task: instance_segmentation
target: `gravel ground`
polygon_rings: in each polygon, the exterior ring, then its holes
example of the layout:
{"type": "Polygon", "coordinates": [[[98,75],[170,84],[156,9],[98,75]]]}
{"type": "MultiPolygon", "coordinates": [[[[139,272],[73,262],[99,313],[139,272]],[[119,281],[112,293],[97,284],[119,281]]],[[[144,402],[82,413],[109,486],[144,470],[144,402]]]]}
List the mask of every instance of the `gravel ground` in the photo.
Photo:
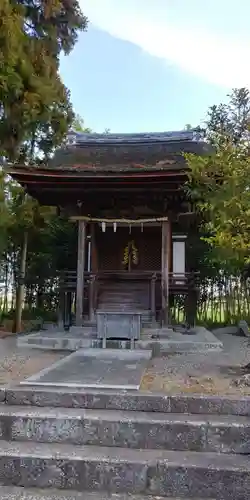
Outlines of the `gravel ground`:
{"type": "MultiPolygon", "coordinates": [[[[223,342],[224,350],[220,352],[209,352],[205,354],[198,353],[190,354],[186,353],[169,355],[151,360],[142,380],[141,389],[152,391],[164,391],[170,393],[183,392],[211,394],[245,394],[250,395],[250,374],[249,378],[249,386],[241,385],[238,388],[235,384],[235,380],[240,378],[246,372],[240,368],[250,362],[250,339],[243,337],[222,334],[216,336],[223,342]]],[[[23,380],[43,369],[65,356],[63,352],[53,352],[16,348],[16,337],[8,337],[0,340],[0,386],[23,380]]]]}
{"type": "Polygon", "coordinates": [[[142,380],[141,389],[145,390],[156,391],[186,393],[225,394],[245,394],[250,395],[250,387],[241,385],[237,387],[234,382],[243,376],[241,375],[248,373],[240,368],[250,362],[250,339],[243,337],[239,337],[225,334],[221,334],[216,337],[223,342],[224,350],[220,352],[209,352],[205,354],[198,353],[190,354],[186,353],[178,354],[172,354],[165,357],[156,358],[151,361],[149,367],[146,371],[142,380]]]}
{"type": "Polygon", "coordinates": [[[52,352],[43,352],[39,350],[30,350],[17,348],[16,343],[16,337],[8,337],[4,339],[0,339],[0,385],[3,386],[11,383],[20,381],[51,365],[51,364],[65,356],[65,354],[52,352]]]}

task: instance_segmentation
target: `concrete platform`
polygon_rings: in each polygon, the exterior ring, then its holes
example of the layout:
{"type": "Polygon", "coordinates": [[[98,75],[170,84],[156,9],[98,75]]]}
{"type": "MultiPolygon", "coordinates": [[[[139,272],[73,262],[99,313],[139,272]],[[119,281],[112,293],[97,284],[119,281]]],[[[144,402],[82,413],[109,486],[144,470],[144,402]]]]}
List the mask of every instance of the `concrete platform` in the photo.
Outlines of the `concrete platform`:
{"type": "Polygon", "coordinates": [[[175,331],[170,328],[146,329],[143,333],[140,340],[137,343],[137,347],[140,349],[146,348],[147,349],[151,348],[154,353],[176,353],[186,352],[191,353],[200,352],[219,351],[223,348],[223,344],[218,340],[214,334],[205,328],[200,326],[197,326],[191,330],[189,334],[184,334],[178,331],[175,331]]]}
{"type": "Polygon", "coordinates": [[[151,356],[151,351],[102,349],[82,349],[58,361],[49,367],[34,375],[23,382],[24,385],[37,385],[59,387],[85,388],[112,389],[137,390],[140,388],[140,384],[143,373],[151,356]]]}
{"type": "MultiPolygon", "coordinates": [[[[73,328],[68,331],[53,329],[45,331],[40,331],[34,334],[23,335],[17,339],[17,343],[18,347],[32,348],[45,350],[74,351],[85,348],[102,348],[102,340],[97,338],[97,336],[92,329],[85,328],[73,328]]],[[[129,341],[123,340],[119,340],[115,341],[111,340],[107,340],[106,344],[107,348],[120,349],[130,349],[131,345],[129,341]]]]}
{"type": "MultiPolygon", "coordinates": [[[[135,342],[135,349],[151,349],[156,354],[174,352],[209,352],[220,351],[223,346],[213,333],[202,327],[195,327],[192,333],[187,335],[169,328],[149,328],[143,329],[139,340],[135,342]]],[[[55,328],[33,334],[25,335],[18,338],[18,347],[24,347],[48,350],[57,350],[74,351],[84,348],[102,348],[102,340],[97,338],[97,334],[94,327],[72,327],[68,332],[55,328]]],[[[107,348],[114,349],[130,349],[131,345],[129,341],[123,340],[107,340],[107,348]]]]}

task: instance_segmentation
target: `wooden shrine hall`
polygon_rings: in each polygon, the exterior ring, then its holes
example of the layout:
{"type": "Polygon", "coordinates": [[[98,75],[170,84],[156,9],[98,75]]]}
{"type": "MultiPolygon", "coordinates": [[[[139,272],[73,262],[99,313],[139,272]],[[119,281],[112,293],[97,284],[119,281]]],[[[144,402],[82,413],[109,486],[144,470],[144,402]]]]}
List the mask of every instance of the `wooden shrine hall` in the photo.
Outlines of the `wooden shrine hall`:
{"type": "Polygon", "coordinates": [[[184,187],[187,176],[187,168],[183,153],[206,154],[207,146],[196,131],[141,134],[83,134],[73,132],[69,134],[67,145],[57,150],[49,164],[33,166],[13,165],[8,171],[41,205],[57,206],[59,212],[78,224],[78,238],[77,261],[74,269],[63,269],[60,294],[66,297],[64,308],[74,312],[77,327],[81,326],[87,318],[94,322],[97,311],[112,311],[121,312],[140,311],[153,321],[170,323],[169,305],[172,297],[179,293],[187,296],[195,287],[194,275],[190,274],[186,254],[186,244],[188,240],[189,220],[192,215],[184,187]]]}

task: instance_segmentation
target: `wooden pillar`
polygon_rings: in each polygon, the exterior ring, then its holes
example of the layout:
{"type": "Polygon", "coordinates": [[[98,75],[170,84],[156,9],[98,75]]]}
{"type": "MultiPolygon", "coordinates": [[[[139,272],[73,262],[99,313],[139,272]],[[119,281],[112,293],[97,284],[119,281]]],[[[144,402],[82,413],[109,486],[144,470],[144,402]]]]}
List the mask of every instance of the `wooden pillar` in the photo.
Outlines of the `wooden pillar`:
{"type": "Polygon", "coordinates": [[[85,257],[85,251],[86,229],[86,222],[82,220],[78,220],[78,245],[77,268],[77,276],[76,299],[76,326],[82,326],[83,319],[84,287],[84,279],[85,257]]]}
{"type": "Polygon", "coordinates": [[[153,324],[155,324],[156,320],[156,274],[155,274],[151,277],[150,292],[150,303],[152,319],[153,324]]]}
{"type": "Polygon", "coordinates": [[[71,319],[72,299],[71,293],[70,291],[66,291],[64,294],[64,314],[63,319],[64,329],[68,331],[72,323],[71,319]]]}
{"type": "Polygon", "coordinates": [[[65,327],[64,326],[64,293],[62,287],[62,283],[60,279],[59,297],[58,306],[58,321],[57,319],[58,325],[61,328],[65,327]]]}
{"type": "Polygon", "coordinates": [[[98,278],[97,274],[98,270],[97,253],[96,242],[96,237],[95,224],[91,222],[90,226],[91,242],[91,272],[89,292],[89,317],[90,321],[94,321],[95,315],[95,311],[97,306],[96,302],[97,296],[98,278]]]}
{"type": "Polygon", "coordinates": [[[93,273],[90,277],[89,290],[89,319],[90,321],[94,321],[95,311],[95,287],[96,277],[93,273]]]}
{"type": "Polygon", "coordinates": [[[163,221],[162,224],[162,276],[161,280],[162,286],[162,302],[163,322],[166,326],[169,322],[169,270],[170,252],[171,232],[170,225],[169,221],[163,221]]]}
{"type": "Polygon", "coordinates": [[[91,223],[90,227],[91,241],[91,271],[95,273],[98,271],[98,259],[96,243],[96,236],[95,227],[94,223],[91,223]]]}

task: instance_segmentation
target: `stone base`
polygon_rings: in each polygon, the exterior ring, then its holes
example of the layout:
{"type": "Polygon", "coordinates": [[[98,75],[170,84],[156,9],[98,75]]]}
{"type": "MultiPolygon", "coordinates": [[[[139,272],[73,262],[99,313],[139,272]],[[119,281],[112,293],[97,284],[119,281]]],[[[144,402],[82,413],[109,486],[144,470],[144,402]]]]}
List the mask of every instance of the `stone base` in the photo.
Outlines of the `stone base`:
{"type": "MultiPolygon", "coordinates": [[[[220,351],[223,347],[222,343],[218,340],[214,334],[203,327],[196,327],[193,334],[185,335],[180,332],[172,330],[171,328],[148,328],[143,330],[139,340],[135,341],[134,349],[148,349],[153,351],[154,355],[160,355],[161,353],[186,352],[190,353],[195,352],[220,351]]],[[[102,340],[97,338],[94,327],[89,328],[85,327],[80,328],[72,327],[68,332],[55,330],[41,331],[35,334],[31,334],[19,337],[17,342],[19,347],[33,348],[47,350],[57,350],[74,351],[84,348],[102,348],[102,340]]],[[[131,342],[127,340],[110,340],[106,340],[106,347],[110,349],[131,349],[131,342]]]]}

